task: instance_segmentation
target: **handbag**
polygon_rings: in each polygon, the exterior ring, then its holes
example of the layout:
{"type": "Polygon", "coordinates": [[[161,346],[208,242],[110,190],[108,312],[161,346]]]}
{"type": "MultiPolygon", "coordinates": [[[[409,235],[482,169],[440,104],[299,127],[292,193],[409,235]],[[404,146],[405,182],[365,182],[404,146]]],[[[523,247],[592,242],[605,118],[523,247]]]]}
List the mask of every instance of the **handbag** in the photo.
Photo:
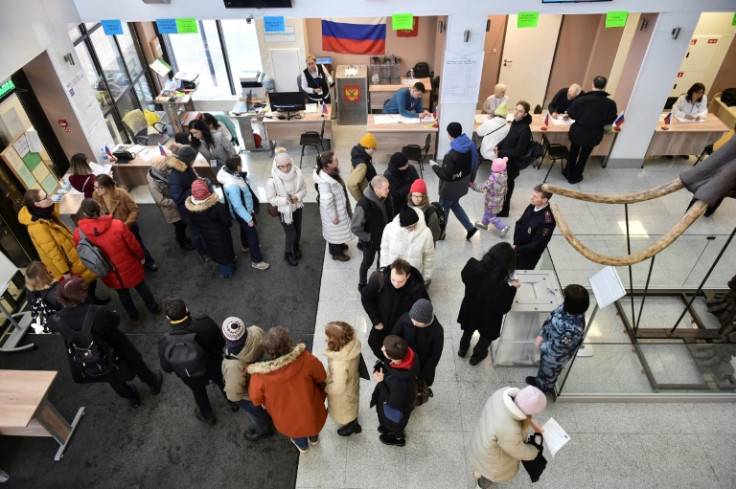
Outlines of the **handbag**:
{"type": "Polygon", "coordinates": [[[526,443],[534,446],[539,450],[536,458],[532,460],[522,460],[523,465],[530,477],[532,482],[537,482],[545,469],[546,468],[547,462],[543,455],[543,435],[540,433],[535,433],[530,436],[526,443]]]}
{"type": "Polygon", "coordinates": [[[430,397],[433,397],[433,393],[431,389],[428,385],[427,381],[421,378],[417,378],[417,391],[414,402],[414,408],[422,405],[428,401],[430,397]]]}
{"type": "Polygon", "coordinates": [[[370,380],[371,378],[367,368],[367,366],[361,353],[359,356],[359,360],[358,369],[360,378],[367,380],[370,380]]]}
{"type": "Polygon", "coordinates": [[[271,204],[269,202],[267,205],[267,211],[270,216],[275,217],[279,217],[279,212],[277,208],[271,204]]]}

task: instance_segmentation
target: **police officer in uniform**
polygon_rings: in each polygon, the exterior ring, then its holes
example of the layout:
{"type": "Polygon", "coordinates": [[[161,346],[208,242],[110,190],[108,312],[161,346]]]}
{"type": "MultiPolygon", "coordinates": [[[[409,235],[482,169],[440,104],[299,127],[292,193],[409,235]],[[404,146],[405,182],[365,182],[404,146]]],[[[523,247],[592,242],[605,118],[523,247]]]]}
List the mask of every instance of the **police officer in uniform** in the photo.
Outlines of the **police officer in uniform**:
{"type": "Polygon", "coordinates": [[[301,89],[313,103],[323,101],[326,103],[330,103],[330,87],[335,84],[328,70],[325,69],[324,65],[317,64],[316,59],[313,55],[309,54],[306,59],[307,67],[303,72],[301,79],[301,89]]]}
{"type": "Polygon", "coordinates": [[[550,240],[556,224],[554,217],[549,207],[548,202],[552,194],[543,190],[540,183],[533,189],[529,205],[515,225],[513,249],[514,247],[517,257],[516,270],[533,270],[550,240]]]}

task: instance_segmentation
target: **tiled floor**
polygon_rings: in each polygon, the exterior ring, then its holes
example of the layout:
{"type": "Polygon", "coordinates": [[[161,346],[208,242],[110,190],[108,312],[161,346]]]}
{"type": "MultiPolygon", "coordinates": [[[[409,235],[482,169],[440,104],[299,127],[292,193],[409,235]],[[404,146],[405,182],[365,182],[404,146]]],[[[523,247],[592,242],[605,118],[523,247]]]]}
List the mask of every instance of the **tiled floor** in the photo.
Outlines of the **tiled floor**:
{"type": "MultiPolygon", "coordinates": [[[[437,243],[435,273],[430,293],[438,318],[445,328],[445,347],[430,402],[414,411],[407,430],[407,444],[405,448],[384,447],[378,439],[376,414],[367,407],[374,383],[362,380],[360,416],[363,432],[345,439],[336,434],[337,425],[330,419],[321,434],[321,444],[300,458],[296,489],[323,488],[475,488],[465,453],[482,405],[494,390],[507,385],[522,386],[526,375],[535,374],[536,368],[493,367],[490,357],[474,368],[456,355],[460,334],[456,316],[463,291],[458,272],[470,257],[477,257],[501,239],[494,232],[481,232],[470,242],[465,241],[465,233],[454,216],[449,219],[447,240],[437,243]]],[[[544,421],[553,416],[571,435],[571,440],[551,461],[537,488],[717,488],[736,488],[736,407],[729,403],[557,403],[551,403],[538,419],[544,421]]],[[[652,392],[612,307],[599,312],[587,338],[595,352],[594,358],[579,358],[570,376],[568,388],[571,393],[652,392]]],[[[736,202],[728,198],[713,217],[699,219],[683,237],[657,258],[651,287],[696,287],[734,225],[736,202]]],[[[344,263],[332,261],[326,253],[314,339],[314,353],[324,361],[324,326],[329,320],[342,319],[353,325],[364,345],[370,325],[362,309],[356,285],[360,253],[352,242],[349,249],[352,260],[344,263]]],[[[590,247],[602,253],[625,254],[626,246],[622,233],[624,207],[584,203],[556,196],[552,200],[559,205],[573,231],[590,247]]],[[[631,192],[660,185],[690,165],[686,161],[665,159],[648,162],[644,169],[602,169],[596,160],[590,162],[579,189],[610,194],[631,192]]],[[[679,219],[692,196],[684,190],[658,200],[630,206],[629,211],[635,237],[631,248],[636,251],[664,233],[679,219]]],[[[578,255],[558,233],[548,248],[563,285],[573,282],[584,284],[601,266],[578,255]]],[[[656,372],[666,380],[692,380],[692,366],[678,363],[677,346],[651,345],[656,372]]],[[[526,169],[517,180],[509,224],[524,211],[531,189],[543,177],[546,167],[542,170],[526,169]]],[[[333,127],[342,174],[350,174],[350,148],[364,134],[361,126],[333,127]]],[[[271,158],[264,153],[242,156],[256,191],[263,195],[263,185],[270,174],[271,158]]],[[[709,283],[722,288],[736,268],[736,246],[731,245],[709,283]]],[[[482,216],[483,195],[471,192],[461,202],[472,221],[482,216]]],[[[652,301],[646,319],[669,321],[674,313],[668,306],[652,301]]],[[[315,199],[311,177],[314,150],[309,149],[303,167],[310,201],[315,199]]],[[[498,487],[523,488],[533,487],[523,470],[512,480],[498,487]]],[[[437,199],[437,178],[427,166],[424,173],[432,200],[437,199]]],[[[649,263],[635,267],[634,286],[643,288],[649,263]]],[[[555,167],[547,183],[567,185],[555,167]]],[[[381,172],[390,155],[379,152],[374,161],[381,172]]],[[[375,360],[367,347],[362,349],[368,366],[375,360]]],[[[297,160],[301,148],[293,143],[287,147],[297,160]]],[[[628,271],[618,270],[623,282],[628,286],[628,271]]],[[[549,258],[541,266],[550,268],[549,258]]]]}

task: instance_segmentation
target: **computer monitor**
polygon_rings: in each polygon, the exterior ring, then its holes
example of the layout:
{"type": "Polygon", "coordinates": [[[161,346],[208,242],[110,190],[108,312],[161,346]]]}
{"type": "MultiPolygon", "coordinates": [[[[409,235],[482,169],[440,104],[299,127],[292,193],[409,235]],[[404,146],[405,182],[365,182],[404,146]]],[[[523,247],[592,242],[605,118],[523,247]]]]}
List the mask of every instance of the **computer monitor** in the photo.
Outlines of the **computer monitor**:
{"type": "Polygon", "coordinates": [[[305,96],[303,92],[274,92],[269,94],[269,102],[272,110],[280,112],[295,112],[305,110],[305,96]]]}

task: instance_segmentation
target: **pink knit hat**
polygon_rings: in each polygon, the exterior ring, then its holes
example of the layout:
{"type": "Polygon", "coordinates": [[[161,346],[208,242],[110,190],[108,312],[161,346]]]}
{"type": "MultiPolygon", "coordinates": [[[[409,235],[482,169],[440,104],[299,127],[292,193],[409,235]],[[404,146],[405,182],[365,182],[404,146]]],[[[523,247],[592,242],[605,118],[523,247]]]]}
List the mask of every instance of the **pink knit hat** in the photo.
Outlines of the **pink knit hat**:
{"type": "Polygon", "coordinates": [[[532,386],[527,386],[519,391],[514,398],[514,402],[521,411],[528,415],[533,415],[543,411],[546,406],[547,400],[543,392],[536,387],[532,386]]]}
{"type": "Polygon", "coordinates": [[[493,161],[492,164],[491,168],[493,172],[501,172],[505,170],[506,170],[507,166],[508,157],[503,157],[505,158],[498,158],[493,161]]]}

